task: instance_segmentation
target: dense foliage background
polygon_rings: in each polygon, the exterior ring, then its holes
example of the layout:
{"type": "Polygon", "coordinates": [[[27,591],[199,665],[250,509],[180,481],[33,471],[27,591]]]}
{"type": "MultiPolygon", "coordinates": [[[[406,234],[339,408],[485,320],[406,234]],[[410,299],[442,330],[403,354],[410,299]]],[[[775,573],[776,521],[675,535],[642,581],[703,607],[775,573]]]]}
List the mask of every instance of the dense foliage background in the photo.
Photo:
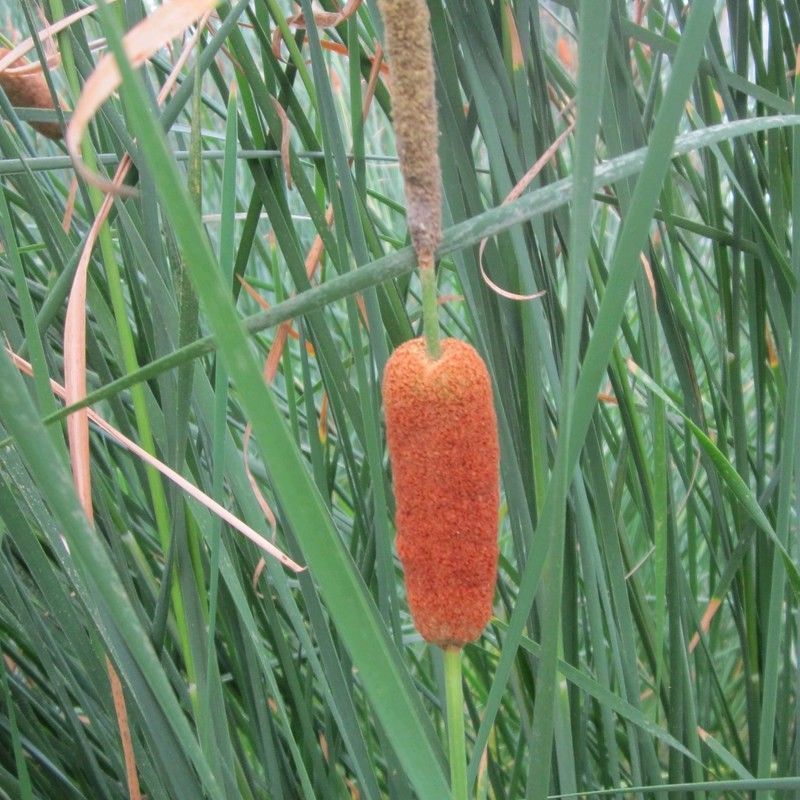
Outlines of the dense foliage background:
{"type": "MultiPolygon", "coordinates": [[[[382,426],[379,377],[390,350],[419,330],[420,305],[391,127],[390,70],[381,57],[381,20],[374,0],[315,6],[272,0],[221,1],[200,26],[191,0],[174,0],[185,34],[153,44],[154,55],[98,110],[81,145],[84,163],[111,176],[123,153],[133,156],[132,195],[117,197],[89,260],[85,322],[65,319],[65,305],[104,192],[77,175],[63,145],[45,140],[24,122],[44,112],[15,111],[0,91],[0,325],[8,351],[0,356],[0,798],[59,799],[150,798],[431,798],[447,793],[440,652],[422,643],[411,625],[393,545],[393,501],[382,426]],[[63,413],[46,380],[63,381],[85,377],[93,410],[309,569],[297,573],[283,566],[93,424],[89,450],[69,458],[63,413]],[[178,82],[159,109],[154,99],[176,64],[178,82]],[[89,524],[72,487],[75,476],[82,479],[89,524]],[[25,377],[9,351],[32,363],[34,378],[25,377]]],[[[798,430],[800,399],[800,160],[795,48],[800,39],[800,4],[788,2],[431,0],[447,229],[439,269],[442,326],[480,349],[492,373],[501,432],[503,505],[496,616],[480,640],[464,649],[469,775],[478,798],[587,797],[800,798],[798,719],[798,430]],[[544,291],[535,301],[506,296],[544,291]]],[[[77,20],[30,57],[60,56],[45,71],[66,108],[74,109],[101,54],[161,4],[119,0],[77,20]]],[[[21,0],[0,6],[6,38],[16,41],[88,5],[81,0],[21,0]]]]}

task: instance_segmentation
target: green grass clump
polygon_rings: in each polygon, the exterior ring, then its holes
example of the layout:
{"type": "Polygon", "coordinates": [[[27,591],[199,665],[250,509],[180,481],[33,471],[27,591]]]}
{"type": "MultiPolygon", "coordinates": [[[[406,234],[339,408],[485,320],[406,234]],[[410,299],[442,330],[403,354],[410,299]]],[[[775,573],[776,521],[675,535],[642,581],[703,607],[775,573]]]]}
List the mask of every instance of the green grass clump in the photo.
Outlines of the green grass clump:
{"type": "MultiPolygon", "coordinates": [[[[443,798],[448,793],[442,657],[413,629],[394,543],[394,511],[379,390],[389,352],[421,332],[420,289],[392,120],[392,41],[382,62],[383,27],[376,4],[300,3],[307,27],[288,22],[296,10],[282,0],[240,0],[218,4],[162,109],[151,102],[179,57],[182,41],[159,49],[137,77],[129,72],[90,127],[83,156],[110,173],[126,151],[134,156],[133,195],[117,198],[88,272],[86,349],[88,392],[95,411],[308,568],[301,574],[286,570],[95,427],[90,437],[93,525],[84,518],[72,487],[62,411],[47,382],[64,376],[64,311],[74,271],[98,206],[98,192],[79,179],[60,142],[44,139],[27,121],[56,122],[61,111],[26,108],[0,91],[0,325],[5,345],[33,365],[32,379],[0,355],[0,799],[129,798],[119,723],[104,664],[107,656],[122,681],[139,784],[148,798],[443,798]],[[271,347],[283,337],[270,387],[260,376],[271,347]],[[239,276],[267,302],[266,312],[244,291],[239,276]]],[[[479,641],[463,648],[463,691],[470,797],[544,800],[546,796],[800,798],[797,692],[797,441],[800,388],[800,208],[795,50],[799,20],[792,3],[598,3],[429,0],[442,197],[444,229],[437,253],[441,334],[469,342],[485,357],[494,390],[500,446],[501,502],[498,579],[492,618],[479,641]],[[503,202],[577,114],[576,129],[518,200],[503,202]],[[517,294],[546,293],[529,304],[500,297],[482,281],[477,250],[484,239],[483,265],[492,281],[517,294]]],[[[119,53],[119,34],[157,4],[119,0],[56,35],[61,60],[43,68],[64,109],[73,109],[99,55],[97,41],[119,53]]],[[[31,3],[8,7],[9,24],[25,37],[43,24],[31,3]]],[[[78,7],[47,0],[44,15],[57,20],[78,7]]]]}

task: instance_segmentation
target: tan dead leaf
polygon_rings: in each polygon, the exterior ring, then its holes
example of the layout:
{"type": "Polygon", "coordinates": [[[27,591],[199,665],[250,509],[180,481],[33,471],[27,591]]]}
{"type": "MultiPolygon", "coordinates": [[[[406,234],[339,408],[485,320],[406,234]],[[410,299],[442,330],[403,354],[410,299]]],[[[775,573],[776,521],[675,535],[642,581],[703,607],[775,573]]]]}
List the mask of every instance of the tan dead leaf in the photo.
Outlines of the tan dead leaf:
{"type": "Polygon", "coordinates": [[[772,337],[771,329],[768,322],[765,322],[765,339],[767,354],[767,360],[770,367],[774,369],[779,365],[779,359],[773,336],[772,337]]]}
{"type": "Polygon", "coordinates": [[[643,267],[653,303],[654,306],[657,306],[657,295],[655,282],[650,263],[644,253],[640,253],[640,257],[643,267]]]}
{"type": "Polygon", "coordinates": [[[362,104],[362,119],[366,120],[374,95],[380,75],[388,72],[388,68],[383,59],[383,50],[381,44],[376,41],[375,48],[375,54],[371,62],[371,68],[369,77],[362,104]]]}
{"type": "MultiPolygon", "coordinates": [[[[361,5],[362,0],[349,0],[339,12],[330,12],[320,8],[314,4],[313,13],[313,18],[316,28],[325,28],[336,27],[355,13],[361,5]]],[[[288,26],[302,28],[307,27],[305,16],[301,11],[287,19],[288,26]]],[[[272,35],[272,48],[276,58],[280,59],[280,44],[282,33],[277,26],[272,35]]]]}
{"type": "Polygon", "coordinates": [[[68,193],[64,215],[62,221],[62,228],[65,232],[69,232],[72,222],[77,194],[78,186],[77,178],[73,176],[68,193]]]}
{"type": "MultiPolygon", "coordinates": [[[[68,15],[49,26],[45,26],[37,32],[37,38],[43,42],[69,27],[84,17],[93,13],[98,9],[94,3],[74,13],[68,15]]],[[[25,55],[34,48],[33,38],[28,37],[17,44],[0,58],[0,71],[5,70],[21,57],[25,55]]],[[[115,0],[107,0],[109,4],[115,0]]],[[[47,64],[50,65],[50,59],[47,64]]]]}
{"type": "Polygon", "coordinates": [[[270,96],[274,108],[279,117],[281,124],[280,148],[281,158],[286,176],[287,188],[292,189],[292,179],[290,155],[289,147],[290,143],[291,125],[287,113],[275,97],[270,96]]]}
{"type": "MultiPolygon", "coordinates": [[[[519,197],[533,180],[553,157],[574,128],[575,122],[571,122],[565,129],[547,149],[514,187],[500,205],[506,205],[519,197]]],[[[483,255],[487,241],[486,237],[479,243],[479,268],[484,282],[496,293],[505,298],[520,301],[526,301],[541,297],[546,292],[542,291],[530,294],[517,294],[504,289],[497,284],[488,276],[483,263],[483,255]]]]}
{"type": "Polygon", "coordinates": [[[700,631],[704,636],[708,633],[712,621],[718,610],[722,604],[722,598],[712,597],[709,602],[700,620],[699,630],[695,632],[689,643],[688,648],[689,653],[693,652],[699,643],[700,639],[700,631]]]}
{"type": "Polygon", "coordinates": [[[329,404],[327,392],[323,392],[318,424],[318,433],[320,442],[324,447],[327,443],[328,433],[328,414],[329,404]]]}
{"type": "MultiPolygon", "coordinates": [[[[357,11],[363,0],[349,0],[339,12],[329,12],[316,6],[313,10],[313,16],[315,25],[320,28],[333,27],[337,26],[350,17],[357,11]]],[[[306,27],[306,22],[302,11],[287,21],[295,27],[301,28],[306,27]]]]}
{"type": "MultiPolygon", "coordinates": [[[[131,29],[123,38],[123,45],[127,56],[133,68],[138,68],[154,53],[171,40],[179,35],[190,25],[211,11],[217,4],[219,0],[169,0],[131,29]]],[[[121,193],[123,188],[92,172],[81,160],[80,143],[90,122],[101,106],[121,84],[121,74],[112,53],[102,57],[86,82],[66,131],[65,143],[78,171],[85,177],[108,192],[121,193]]]]}
{"type": "Polygon", "coordinates": [[[258,591],[257,586],[258,582],[260,579],[261,575],[266,567],[266,562],[263,557],[258,560],[251,579],[252,588],[257,597],[263,597],[262,593],[258,591]]]}
{"type": "MultiPolygon", "coordinates": [[[[303,572],[306,568],[296,563],[257,532],[187,480],[171,468],[150,454],[111,425],[102,417],[90,409],[86,409],[88,418],[114,441],[132,453],[145,463],[155,469],[197,501],[233,528],[243,534],[269,555],[273,557],[285,566],[295,572],[303,572]]],[[[6,347],[7,353],[17,368],[29,375],[33,374],[31,364],[6,347]]],[[[52,392],[62,399],[66,398],[66,389],[51,379],[50,384],[52,392]]]]}
{"type": "MultiPolygon", "coordinates": [[[[64,372],[66,400],[70,405],[83,399],[86,394],[86,329],[86,288],[88,268],[94,246],[113,204],[115,194],[111,193],[106,196],[87,236],[73,280],[68,301],[64,334],[64,372]]],[[[87,409],[82,409],[67,417],[67,428],[71,465],[77,492],[88,517],[92,518],[88,420],[87,409]]],[[[160,91],[159,102],[163,102],[174,84],[199,36],[199,28],[194,37],[187,45],[160,91]]],[[[131,165],[130,157],[126,154],[119,163],[112,185],[121,186],[131,165]]]]}
{"type": "Polygon", "coordinates": [[[515,71],[522,69],[524,62],[521,43],[514,15],[513,10],[510,4],[505,4],[505,15],[511,46],[511,55],[512,69],[515,71]]]}

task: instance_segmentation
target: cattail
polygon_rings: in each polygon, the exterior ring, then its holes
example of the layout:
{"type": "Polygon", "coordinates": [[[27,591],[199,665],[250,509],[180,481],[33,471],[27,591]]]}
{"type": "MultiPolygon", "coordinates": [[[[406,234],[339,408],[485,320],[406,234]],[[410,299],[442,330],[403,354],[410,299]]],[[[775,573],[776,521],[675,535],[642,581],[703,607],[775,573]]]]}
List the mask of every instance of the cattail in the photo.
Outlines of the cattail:
{"type": "MultiPolygon", "coordinates": [[[[33,72],[22,74],[14,74],[5,70],[0,73],[0,84],[12,105],[18,107],[32,108],[52,110],[54,105],[45,77],[41,72],[33,72]]],[[[56,140],[63,138],[63,131],[60,125],[53,123],[35,121],[30,123],[32,127],[46,137],[56,140]]],[[[24,58],[19,58],[10,66],[15,68],[23,66],[29,62],[24,58]]],[[[0,58],[4,57],[10,50],[0,47],[0,58]]]]}
{"type": "Polygon", "coordinates": [[[485,364],[473,346],[454,338],[441,341],[441,357],[431,359],[423,339],[412,339],[395,350],[387,363],[382,384],[389,452],[392,466],[396,501],[397,550],[403,564],[409,604],[416,627],[427,641],[445,648],[456,648],[478,637],[491,616],[498,556],[499,456],[497,429],[490,378],[485,364]]]}
{"type": "Polygon", "coordinates": [[[420,266],[432,266],[434,254],[441,240],[441,201],[437,111],[434,87],[434,72],[427,0],[380,0],[380,7],[385,25],[385,34],[390,63],[392,110],[400,166],[404,181],[408,224],[413,244],[420,266]]]}

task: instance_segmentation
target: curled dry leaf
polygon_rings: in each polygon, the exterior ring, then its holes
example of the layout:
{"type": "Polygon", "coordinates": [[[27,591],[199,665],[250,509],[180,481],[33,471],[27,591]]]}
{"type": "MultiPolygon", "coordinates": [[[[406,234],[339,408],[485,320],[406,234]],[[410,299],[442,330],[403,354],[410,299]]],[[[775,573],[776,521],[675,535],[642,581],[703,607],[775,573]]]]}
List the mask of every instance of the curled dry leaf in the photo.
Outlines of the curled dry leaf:
{"type": "MultiPolygon", "coordinates": [[[[25,77],[42,73],[42,67],[40,62],[36,61],[30,61],[21,56],[9,66],[2,71],[6,76],[25,77]]],[[[48,67],[52,68],[60,64],[60,55],[47,55],[46,62],[48,67]]],[[[0,48],[0,55],[4,57],[12,51],[7,48],[0,48]]]]}
{"type": "MultiPolygon", "coordinates": [[[[314,2],[313,13],[313,19],[317,28],[325,28],[336,27],[355,13],[361,5],[362,0],[349,0],[339,12],[330,12],[320,8],[314,2]]],[[[299,12],[287,19],[287,25],[298,28],[306,28],[307,24],[303,13],[299,12]]],[[[272,48],[276,58],[280,59],[280,42],[283,35],[277,26],[272,35],[272,48]]]]}
{"type": "MultiPolygon", "coordinates": [[[[97,8],[96,4],[92,4],[64,17],[51,25],[46,26],[37,32],[37,38],[43,42],[69,27],[84,17],[93,13],[97,8]]],[[[29,37],[21,41],[10,50],[0,57],[0,72],[6,69],[34,48],[33,38],[29,37]]],[[[106,0],[110,4],[116,0],[106,0]]],[[[47,64],[50,65],[50,59],[47,64]]]]}
{"type": "MultiPolygon", "coordinates": [[[[363,0],[349,0],[339,12],[329,12],[320,8],[314,4],[313,13],[313,17],[315,25],[320,28],[333,27],[337,26],[350,17],[357,11],[363,0]]],[[[300,12],[290,19],[288,21],[290,25],[301,28],[307,27],[304,15],[300,12]]]]}
{"type": "MultiPolygon", "coordinates": [[[[555,154],[560,146],[573,130],[575,122],[573,122],[564,130],[540,157],[517,184],[503,201],[501,205],[505,205],[517,199],[555,154]]],[[[483,263],[483,256],[487,240],[482,238],[479,247],[479,264],[481,275],[485,283],[500,296],[511,300],[524,301],[540,298],[546,292],[542,291],[530,294],[517,294],[504,289],[489,278],[483,263]]]]}
{"type": "MultiPolygon", "coordinates": [[[[169,0],[131,29],[123,38],[123,48],[133,68],[140,66],[166,43],[182,33],[187,27],[212,10],[219,0],[169,0]]],[[[108,192],[126,193],[124,187],[115,185],[103,177],[94,173],[83,163],[80,152],[80,143],[90,122],[101,106],[120,85],[122,80],[115,58],[110,53],[103,56],[86,82],[66,131],[65,143],[78,171],[88,180],[108,192]]]]}
{"type": "MultiPolygon", "coordinates": [[[[35,48],[33,37],[28,37],[10,49],[0,48],[0,74],[6,73],[6,80],[10,82],[12,78],[30,77],[44,80],[41,71],[41,65],[35,61],[27,61],[24,56],[35,48]]],[[[91,4],[39,30],[36,35],[40,42],[52,40],[54,36],[97,10],[96,4],[91,4]]],[[[52,139],[60,139],[65,134],[61,128],[53,123],[33,123],[33,127],[52,139]]],[[[60,62],[60,53],[56,52],[47,57],[48,67],[56,67],[60,62]]],[[[103,40],[90,42],[90,50],[104,44],[103,40]]],[[[52,100],[47,89],[49,105],[31,107],[53,108],[52,100]]],[[[116,0],[107,0],[110,4],[116,0]]],[[[12,104],[16,104],[12,98],[12,104]]]]}
{"type": "MultiPolygon", "coordinates": [[[[74,277],[69,296],[64,334],[64,369],[66,401],[70,405],[83,399],[86,394],[86,350],[85,345],[86,289],[88,267],[94,246],[114,201],[114,194],[107,194],[86,238],[74,277]]],[[[86,410],[82,409],[68,417],[67,424],[70,458],[74,481],[87,514],[91,517],[91,473],[90,468],[88,418],[86,410]]],[[[163,102],[184,65],[199,35],[199,30],[184,50],[161,89],[158,102],[163,102]]],[[[118,166],[114,179],[114,185],[122,185],[131,164],[130,156],[126,153],[118,166]]]]}

